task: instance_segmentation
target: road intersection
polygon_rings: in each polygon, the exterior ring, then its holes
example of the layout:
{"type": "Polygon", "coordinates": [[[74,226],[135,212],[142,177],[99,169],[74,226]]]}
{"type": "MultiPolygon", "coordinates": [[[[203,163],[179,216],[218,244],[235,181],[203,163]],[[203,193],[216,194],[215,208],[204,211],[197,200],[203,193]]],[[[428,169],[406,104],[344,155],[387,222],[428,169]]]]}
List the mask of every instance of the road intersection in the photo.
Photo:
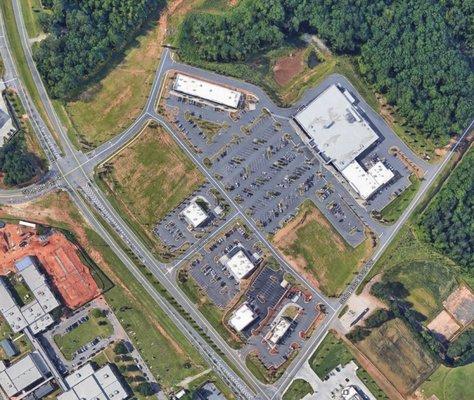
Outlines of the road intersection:
{"type": "MultiPolygon", "coordinates": [[[[327,305],[328,311],[325,321],[314,333],[276,384],[266,385],[256,380],[236,351],[230,348],[227,344],[177,286],[174,275],[181,260],[167,266],[156,259],[110,204],[93,179],[94,168],[109,158],[138,134],[147,121],[154,120],[167,130],[211,183],[233,207],[236,213],[233,217],[242,219],[271,251],[273,255],[287,271],[297,275],[276,250],[255,224],[194,155],[164,119],[155,111],[165,73],[172,69],[197,71],[192,67],[177,63],[173,60],[169,49],[164,49],[147,102],[142,112],[132,125],[123,132],[94,150],[86,154],[74,149],[54,109],[34,63],[18,0],[13,0],[15,16],[27,62],[50,124],[57,134],[59,145],[18,78],[17,72],[5,34],[4,21],[0,20],[0,51],[5,65],[7,86],[16,88],[50,162],[50,170],[43,181],[28,188],[11,190],[0,190],[0,203],[16,203],[29,201],[59,188],[66,190],[86,219],[104,239],[145,289],[168,314],[209,363],[240,398],[280,398],[298,371],[321,341],[348,298],[369,272],[371,268],[411,214],[472,127],[472,122],[440,164],[432,166],[426,165],[426,175],[419,191],[395,225],[382,228],[379,244],[371,260],[364,266],[343,295],[338,301],[327,299],[316,290],[312,289],[314,295],[327,305]],[[165,288],[197,326],[204,331],[209,339],[205,340],[182,314],[162,296],[138,268],[111,234],[110,230],[114,231],[131,251],[165,288]],[[218,354],[210,344],[209,340],[220,349],[223,356],[218,354]],[[228,365],[233,364],[239,371],[239,375],[228,365]],[[98,220],[97,215],[101,215],[102,221],[98,220]]],[[[290,116],[289,110],[275,107],[263,92],[251,85],[239,82],[243,86],[249,87],[264,100],[276,115],[286,118],[290,116]]]]}

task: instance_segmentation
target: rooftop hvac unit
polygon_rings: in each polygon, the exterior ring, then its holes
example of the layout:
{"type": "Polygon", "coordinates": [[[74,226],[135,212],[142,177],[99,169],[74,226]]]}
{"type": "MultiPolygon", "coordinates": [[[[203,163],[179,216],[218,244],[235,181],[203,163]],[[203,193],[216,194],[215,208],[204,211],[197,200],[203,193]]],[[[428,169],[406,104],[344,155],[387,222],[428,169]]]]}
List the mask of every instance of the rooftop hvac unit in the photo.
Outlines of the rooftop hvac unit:
{"type": "Polygon", "coordinates": [[[323,127],[324,129],[328,129],[332,126],[334,125],[334,121],[333,120],[329,120],[331,121],[326,122],[323,127]]]}

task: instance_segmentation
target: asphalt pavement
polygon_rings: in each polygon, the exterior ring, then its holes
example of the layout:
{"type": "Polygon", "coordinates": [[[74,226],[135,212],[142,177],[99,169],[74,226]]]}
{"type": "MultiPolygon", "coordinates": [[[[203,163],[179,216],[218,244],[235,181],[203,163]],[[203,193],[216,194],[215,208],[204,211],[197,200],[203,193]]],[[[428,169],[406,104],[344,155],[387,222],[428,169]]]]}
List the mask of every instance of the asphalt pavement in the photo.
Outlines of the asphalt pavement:
{"type": "MultiPolygon", "coordinates": [[[[418,193],[396,224],[385,229],[380,236],[379,244],[372,259],[355,279],[353,284],[338,303],[327,299],[313,288],[313,294],[328,305],[329,313],[324,322],[304,345],[296,359],[275,385],[265,385],[257,381],[234,350],[230,348],[167,274],[169,267],[157,261],[121,218],[95,184],[92,175],[94,167],[110,157],[138,133],[147,120],[152,119],[163,125],[201,170],[213,186],[217,188],[237,213],[271,251],[273,255],[288,272],[295,273],[261,232],[254,223],[226,192],[222,186],[192,153],[166,122],[154,109],[160,94],[161,83],[166,71],[178,67],[183,70],[206,75],[217,82],[231,79],[174,62],[168,49],[164,50],[146,106],[135,122],[121,134],[86,155],[74,149],[51,103],[32,58],[27,35],[18,0],[13,0],[14,11],[26,56],[27,62],[51,125],[56,133],[60,146],[56,144],[55,139],[20,82],[5,35],[3,18],[0,25],[0,50],[7,72],[6,77],[7,83],[17,90],[50,161],[53,184],[45,182],[22,190],[0,191],[0,203],[27,201],[57,188],[65,188],[80,211],[120,258],[143,287],[168,314],[214,369],[240,398],[279,398],[301,366],[312,353],[322,339],[328,327],[351,293],[368,273],[371,267],[394,237],[426,192],[468,131],[468,128],[439,165],[425,165],[426,175],[418,193]],[[237,367],[246,380],[240,378],[187,321],[154,288],[96,218],[92,210],[100,214],[108,225],[115,230],[125,243],[162,284],[198,325],[224,353],[227,359],[237,367]]],[[[289,118],[293,110],[276,107],[261,89],[244,82],[231,80],[240,87],[257,94],[261,102],[278,117],[289,118]]],[[[382,118],[373,111],[369,118],[382,118]]],[[[301,101],[307,101],[306,95],[301,101]]],[[[404,152],[411,152],[407,147],[404,152]]]]}

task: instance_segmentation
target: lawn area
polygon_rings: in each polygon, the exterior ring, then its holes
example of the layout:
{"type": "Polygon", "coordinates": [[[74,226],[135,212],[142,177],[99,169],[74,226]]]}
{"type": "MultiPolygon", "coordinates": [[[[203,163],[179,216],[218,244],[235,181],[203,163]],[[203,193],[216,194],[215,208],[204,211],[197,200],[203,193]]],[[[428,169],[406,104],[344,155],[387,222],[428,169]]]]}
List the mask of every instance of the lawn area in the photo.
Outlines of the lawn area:
{"type": "Polygon", "coordinates": [[[440,400],[459,400],[472,398],[472,385],[468,384],[474,375],[474,363],[472,363],[461,367],[453,368],[449,368],[442,365],[426,380],[420,388],[425,398],[429,398],[434,395],[440,400]]]}
{"type": "Polygon", "coordinates": [[[20,0],[21,7],[22,13],[24,19],[28,34],[29,38],[35,38],[44,33],[40,24],[39,19],[39,15],[43,12],[45,12],[42,5],[41,0],[20,0]]]}
{"type": "Polygon", "coordinates": [[[306,381],[302,379],[295,379],[288,388],[281,399],[286,400],[299,400],[303,398],[307,394],[313,394],[314,392],[310,384],[306,381]]]}
{"type": "Polygon", "coordinates": [[[354,249],[345,242],[343,238],[339,235],[312,202],[308,200],[301,205],[296,217],[274,235],[272,241],[294,267],[307,278],[309,282],[319,287],[327,296],[336,296],[340,294],[364,260],[372,251],[371,243],[369,239],[354,249]]]}
{"type": "Polygon", "coordinates": [[[0,213],[1,218],[7,217],[25,219],[41,222],[73,231],[77,237],[79,242],[113,282],[116,286],[104,293],[107,302],[114,311],[123,326],[129,334],[133,344],[141,353],[143,358],[165,391],[170,392],[177,383],[186,378],[197,374],[205,369],[206,364],[194,347],[181,332],[166,313],[159,307],[155,301],[129,271],[99,234],[91,229],[87,224],[64,192],[55,192],[25,206],[18,206],[12,205],[3,207],[0,213]]]}
{"type": "Polygon", "coordinates": [[[349,350],[341,340],[336,337],[333,333],[329,332],[309,360],[309,363],[311,367],[321,380],[332,370],[339,365],[345,365],[351,361],[353,357],[349,350]]]}
{"type": "Polygon", "coordinates": [[[399,196],[394,199],[385,207],[381,211],[381,219],[390,224],[396,222],[403,212],[408,206],[411,201],[417,192],[421,184],[421,180],[413,174],[410,177],[411,185],[399,196]]]}
{"type": "Polygon", "coordinates": [[[112,203],[128,223],[144,240],[158,256],[162,251],[162,244],[152,232],[153,227],[163,216],[174,208],[204,182],[204,178],[194,165],[164,129],[153,123],[149,123],[135,140],[120,151],[111,159],[98,169],[96,180],[105,192],[112,203]]]}
{"type": "Polygon", "coordinates": [[[66,359],[70,361],[73,357],[73,354],[81,347],[90,342],[97,337],[106,338],[113,334],[113,327],[105,316],[96,316],[93,310],[88,313],[89,319],[71,331],[61,335],[55,335],[54,340],[66,359]]]}
{"type": "Polygon", "coordinates": [[[10,275],[8,280],[13,289],[13,293],[16,294],[19,301],[20,307],[28,303],[34,299],[34,295],[29,288],[23,281],[19,279],[19,275],[10,275]]]}
{"type": "Polygon", "coordinates": [[[385,376],[402,394],[407,395],[412,393],[433,371],[437,366],[437,362],[431,358],[430,354],[421,347],[413,335],[401,320],[397,319],[393,319],[385,323],[378,328],[372,329],[370,335],[361,341],[355,344],[385,376]]]}
{"type": "Polygon", "coordinates": [[[223,323],[224,312],[211,301],[205,293],[198,285],[192,276],[185,270],[181,269],[178,274],[178,283],[180,287],[190,300],[196,305],[199,310],[221,336],[232,348],[237,349],[241,348],[243,344],[238,338],[232,335],[230,331],[226,329],[223,323]]]}
{"type": "Polygon", "coordinates": [[[75,145],[85,150],[89,150],[103,143],[128,127],[138,116],[141,112],[149,95],[162,50],[163,28],[159,26],[156,16],[152,16],[148,25],[127,49],[123,58],[116,66],[112,61],[110,70],[105,73],[101,80],[81,94],[80,98],[63,104],[56,102],[55,106],[62,121],[75,145]]]}

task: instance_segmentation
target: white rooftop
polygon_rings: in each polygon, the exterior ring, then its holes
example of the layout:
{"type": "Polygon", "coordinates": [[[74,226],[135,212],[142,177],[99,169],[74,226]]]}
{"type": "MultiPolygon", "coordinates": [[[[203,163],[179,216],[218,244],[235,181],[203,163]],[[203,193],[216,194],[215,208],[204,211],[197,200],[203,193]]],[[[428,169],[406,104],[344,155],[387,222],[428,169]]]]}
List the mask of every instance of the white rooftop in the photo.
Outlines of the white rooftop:
{"type": "Polygon", "coordinates": [[[223,86],[204,81],[187,75],[177,74],[173,87],[174,90],[188,95],[193,96],[219,104],[233,108],[238,108],[240,102],[242,97],[242,93],[227,88],[223,86]]]}
{"type": "Polygon", "coordinates": [[[20,308],[16,302],[14,297],[1,278],[0,281],[0,311],[14,332],[18,332],[30,325],[33,334],[41,332],[53,323],[53,319],[48,313],[59,306],[58,301],[49,287],[45,277],[38,269],[32,257],[25,257],[14,264],[26,284],[33,294],[34,299],[20,308]]]}
{"type": "Polygon", "coordinates": [[[247,276],[255,267],[251,260],[246,255],[243,250],[239,250],[239,251],[235,253],[232,257],[228,259],[226,265],[237,281],[239,281],[247,276]]]}
{"type": "Polygon", "coordinates": [[[12,295],[8,289],[4,281],[0,277],[0,311],[7,322],[15,333],[19,332],[27,326],[28,326],[28,322],[27,322],[19,308],[16,304],[14,300],[12,295]]]}
{"type": "Polygon", "coordinates": [[[37,382],[43,380],[45,375],[49,372],[46,367],[39,354],[35,352],[29,354],[0,373],[0,385],[7,395],[11,397],[22,391],[37,382]]]}
{"type": "Polygon", "coordinates": [[[90,362],[65,378],[70,390],[58,396],[58,400],[123,400],[128,397],[128,393],[122,384],[114,369],[108,364],[96,371],[95,372],[90,362]]]}
{"type": "Polygon", "coordinates": [[[73,372],[65,378],[66,383],[71,387],[77,385],[77,384],[93,374],[94,374],[94,370],[91,364],[89,362],[77,370],[73,372]]]}
{"type": "Polygon", "coordinates": [[[243,303],[239,308],[235,310],[232,316],[229,321],[229,323],[236,331],[240,332],[256,319],[256,315],[253,310],[249,307],[247,303],[243,303]]]}
{"type": "Polygon", "coordinates": [[[3,97],[0,92],[0,146],[3,146],[4,142],[10,138],[16,130],[16,128],[13,123],[13,121],[10,116],[8,110],[7,106],[3,97]]]}
{"type": "Polygon", "coordinates": [[[390,181],[394,176],[394,173],[388,168],[380,161],[378,161],[378,162],[368,169],[368,173],[374,178],[379,185],[380,186],[384,185],[390,181]]]}
{"type": "Polygon", "coordinates": [[[336,85],[331,85],[300,112],[296,115],[295,119],[308,136],[313,139],[319,151],[323,153],[324,157],[333,163],[338,170],[344,169],[358,156],[375,142],[379,138],[376,133],[360,115],[348,99],[336,85]]]}
{"type": "Polygon", "coordinates": [[[383,163],[379,161],[367,171],[356,161],[354,161],[341,171],[342,175],[346,178],[351,185],[363,199],[367,199],[382,186],[391,180],[394,176],[393,172],[388,169],[383,163]]]}
{"type": "Polygon", "coordinates": [[[194,201],[192,201],[182,212],[182,214],[185,218],[189,224],[191,224],[194,228],[198,227],[206,221],[208,217],[207,213],[203,210],[201,206],[194,201]]]}
{"type": "Polygon", "coordinates": [[[283,337],[291,326],[291,321],[286,318],[282,317],[269,333],[267,336],[267,338],[271,344],[276,345],[283,337]]]}

